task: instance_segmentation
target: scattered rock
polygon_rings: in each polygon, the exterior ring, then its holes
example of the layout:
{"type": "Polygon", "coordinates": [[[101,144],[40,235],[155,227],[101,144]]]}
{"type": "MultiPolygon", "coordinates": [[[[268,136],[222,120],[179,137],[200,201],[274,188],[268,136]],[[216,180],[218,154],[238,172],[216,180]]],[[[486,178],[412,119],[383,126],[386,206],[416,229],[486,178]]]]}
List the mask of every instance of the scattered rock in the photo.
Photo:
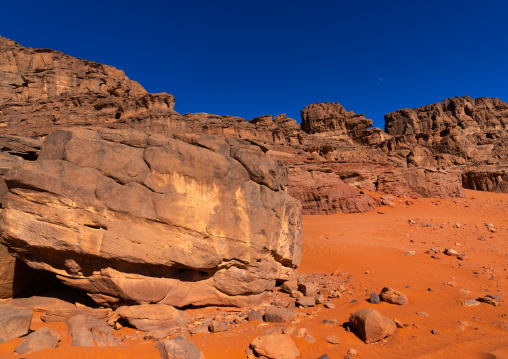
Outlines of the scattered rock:
{"type": "Polygon", "coordinates": [[[477,306],[481,304],[479,301],[472,299],[468,300],[467,300],[462,303],[463,306],[469,307],[473,306],[477,306]]]}
{"type": "Polygon", "coordinates": [[[325,298],[323,294],[321,293],[314,295],[315,303],[318,304],[323,304],[325,300],[325,298]]]}
{"type": "Polygon", "coordinates": [[[339,344],[339,341],[336,335],[328,335],[327,337],[326,335],[325,341],[331,344],[335,345],[339,344]]]}
{"type": "Polygon", "coordinates": [[[128,307],[126,306],[121,307],[116,310],[117,314],[139,330],[145,331],[158,330],[167,330],[182,326],[187,323],[188,316],[185,312],[168,305],[160,304],[142,304],[128,307]]]}
{"type": "Polygon", "coordinates": [[[43,327],[29,334],[20,344],[16,346],[14,350],[16,354],[21,355],[41,351],[48,348],[56,348],[60,340],[59,334],[55,331],[46,327],[43,327]]]}
{"type": "Polygon", "coordinates": [[[379,304],[380,302],[380,298],[378,294],[373,292],[373,294],[372,292],[369,299],[369,303],[374,304],[379,304]]]}
{"type": "Polygon", "coordinates": [[[459,255],[459,253],[453,249],[449,248],[445,248],[445,250],[443,252],[445,255],[458,257],[459,255]]]}
{"type": "Polygon", "coordinates": [[[228,327],[226,323],[221,322],[214,320],[213,319],[209,325],[209,328],[210,332],[214,333],[227,331],[228,327]]]}
{"type": "Polygon", "coordinates": [[[405,305],[409,303],[407,297],[402,293],[393,289],[388,287],[384,287],[379,295],[382,300],[392,304],[405,305]]]}
{"type": "Polygon", "coordinates": [[[390,319],[385,317],[380,313],[373,309],[369,308],[363,308],[351,314],[349,321],[352,325],[357,330],[360,337],[363,340],[367,343],[373,343],[393,334],[396,329],[396,324],[390,319]]]}
{"type": "Polygon", "coordinates": [[[409,251],[405,253],[405,256],[414,256],[415,255],[415,251],[409,251]]]}
{"type": "Polygon", "coordinates": [[[429,317],[431,316],[427,313],[422,311],[415,313],[419,316],[425,317],[429,317]]]}
{"type": "Polygon", "coordinates": [[[295,343],[289,335],[281,334],[272,334],[270,335],[265,335],[258,337],[251,343],[250,347],[256,355],[271,359],[294,359],[300,355],[300,353],[295,343]]]}
{"type": "Polygon", "coordinates": [[[261,311],[250,311],[249,313],[248,311],[247,320],[250,321],[262,321],[263,319],[263,312],[261,311]]]}
{"type": "Polygon", "coordinates": [[[264,319],[266,322],[279,323],[286,323],[292,320],[296,317],[297,313],[296,311],[292,309],[280,308],[273,308],[268,310],[267,310],[264,315],[264,319]]]}
{"type": "Polygon", "coordinates": [[[439,333],[436,329],[432,329],[434,330],[431,330],[431,333],[434,335],[438,335],[439,333]]]}
{"type": "Polygon", "coordinates": [[[350,348],[347,353],[349,356],[353,357],[358,355],[358,353],[356,349],[352,348],[350,348]]]}
{"type": "Polygon", "coordinates": [[[326,302],[324,305],[325,307],[329,309],[333,309],[335,308],[335,304],[332,302],[326,302]]]}
{"type": "Polygon", "coordinates": [[[330,358],[327,354],[323,354],[325,355],[322,355],[316,359],[330,359],[330,358]]]}
{"type": "Polygon", "coordinates": [[[296,303],[296,304],[302,307],[311,307],[316,305],[316,302],[314,296],[304,296],[297,298],[296,303]]]}
{"type": "Polygon", "coordinates": [[[178,336],[178,337],[161,341],[156,344],[156,347],[159,351],[161,359],[205,359],[204,355],[201,352],[197,346],[186,338],[182,336],[178,336]]]}
{"type": "Polygon", "coordinates": [[[312,282],[304,281],[299,283],[298,288],[304,295],[305,296],[314,296],[318,289],[318,285],[316,282],[312,282]]]}
{"type": "Polygon", "coordinates": [[[489,296],[483,296],[485,297],[481,297],[477,298],[478,303],[479,302],[483,302],[493,306],[498,306],[499,304],[498,300],[489,296]]]}
{"type": "Polygon", "coordinates": [[[0,304],[0,343],[14,338],[18,338],[25,335],[29,332],[30,326],[32,320],[33,312],[32,310],[26,309],[21,308],[5,304],[0,304]]]}

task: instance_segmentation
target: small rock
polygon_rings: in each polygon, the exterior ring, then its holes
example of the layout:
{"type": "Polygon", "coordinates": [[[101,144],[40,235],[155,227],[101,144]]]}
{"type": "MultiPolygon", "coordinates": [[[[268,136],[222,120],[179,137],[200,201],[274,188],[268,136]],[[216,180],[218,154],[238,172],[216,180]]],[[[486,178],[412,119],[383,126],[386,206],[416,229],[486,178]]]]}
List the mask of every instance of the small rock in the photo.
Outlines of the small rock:
{"type": "Polygon", "coordinates": [[[458,257],[459,255],[459,253],[453,249],[449,248],[445,248],[445,250],[443,252],[445,255],[458,257]]]}
{"type": "Polygon", "coordinates": [[[293,335],[296,331],[296,327],[294,326],[290,326],[284,329],[283,330],[283,334],[289,335],[293,335]]]}
{"type": "Polygon", "coordinates": [[[393,319],[393,320],[398,328],[404,328],[404,326],[399,320],[395,319],[393,319]]]}
{"type": "Polygon", "coordinates": [[[380,313],[373,309],[369,308],[363,308],[350,315],[349,322],[357,329],[361,339],[368,343],[373,343],[393,334],[396,329],[396,325],[392,320],[385,317],[380,313]]]}
{"type": "Polygon", "coordinates": [[[303,296],[296,299],[296,305],[303,307],[310,307],[315,306],[316,302],[314,296],[303,296]]]}
{"type": "Polygon", "coordinates": [[[21,355],[30,353],[34,352],[38,352],[48,348],[56,348],[60,340],[59,334],[55,331],[46,327],[43,327],[29,334],[20,344],[16,346],[14,350],[16,354],[21,355]]]}
{"type": "Polygon", "coordinates": [[[314,282],[303,281],[299,283],[298,288],[304,295],[305,296],[314,296],[318,289],[318,284],[315,282],[314,282]]]}
{"type": "Polygon", "coordinates": [[[333,309],[335,308],[335,304],[332,302],[326,302],[324,305],[325,307],[329,309],[333,309]]]}
{"type": "Polygon", "coordinates": [[[477,298],[478,303],[479,302],[483,302],[489,304],[493,306],[498,306],[499,304],[499,302],[495,299],[489,296],[484,296],[486,297],[481,297],[477,298]]]}
{"type": "Polygon", "coordinates": [[[321,294],[316,294],[314,297],[316,305],[317,304],[323,304],[325,300],[324,295],[320,293],[321,294]]]}
{"type": "Polygon", "coordinates": [[[376,293],[371,293],[369,300],[369,303],[374,304],[379,304],[380,302],[380,298],[378,294],[376,293]]]}
{"type": "Polygon", "coordinates": [[[265,335],[258,337],[251,343],[250,347],[256,355],[272,359],[294,359],[300,355],[300,353],[295,343],[289,335],[281,334],[272,334],[270,335],[265,335]]]}
{"type": "Polygon", "coordinates": [[[325,355],[322,355],[316,359],[330,359],[330,358],[327,354],[323,354],[325,355]]]}
{"type": "Polygon", "coordinates": [[[381,292],[379,296],[382,300],[392,304],[405,305],[409,303],[407,297],[402,293],[393,289],[388,287],[384,287],[381,292]]]}
{"type": "Polygon", "coordinates": [[[431,333],[434,335],[438,335],[439,333],[436,329],[432,329],[434,330],[431,330],[431,333]]]}
{"type": "Polygon", "coordinates": [[[299,328],[295,333],[295,337],[300,338],[307,336],[309,333],[308,329],[306,328],[299,328]]]}
{"type": "Polygon", "coordinates": [[[331,344],[335,345],[339,344],[339,340],[338,340],[337,336],[333,335],[328,335],[327,337],[326,335],[325,341],[331,344]]]}
{"type": "Polygon", "coordinates": [[[157,343],[156,347],[159,351],[161,359],[205,359],[204,356],[196,345],[183,336],[178,337],[164,340],[157,343]]]}
{"type": "Polygon", "coordinates": [[[462,303],[463,306],[469,307],[473,306],[477,306],[481,304],[479,301],[472,299],[468,300],[467,300],[462,303]]]}
{"type": "Polygon", "coordinates": [[[316,340],[312,335],[308,334],[304,337],[304,340],[310,343],[315,343],[316,341],[316,340]]]}
{"type": "Polygon", "coordinates": [[[352,357],[357,356],[358,354],[356,349],[352,348],[350,348],[347,353],[347,355],[351,356],[352,357]]]}
{"type": "Polygon", "coordinates": [[[409,251],[405,253],[405,256],[414,256],[415,255],[415,251],[409,251]]]}
{"type": "Polygon", "coordinates": [[[279,323],[284,323],[288,322],[292,320],[296,317],[297,313],[296,311],[292,309],[280,308],[273,308],[268,310],[267,310],[265,314],[264,315],[264,319],[266,322],[279,323]]]}
{"type": "Polygon", "coordinates": [[[429,317],[431,316],[427,313],[422,311],[420,312],[415,313],[419,316],[425,317],[429,317]]]}
{"type": "Polygon", "coordinates": [[[259,311],[249,311],[247,315],[247,320],[250,321],[262,321],[263,319],[263,312],[259,311]]]}
{"type": "Polygon", "coordinates": [[[226,323],[221,322],[214,320],[212,320],[209,325],[209,328],[210,332],[215,333],[227,331],[228,327],[226,323]]]}

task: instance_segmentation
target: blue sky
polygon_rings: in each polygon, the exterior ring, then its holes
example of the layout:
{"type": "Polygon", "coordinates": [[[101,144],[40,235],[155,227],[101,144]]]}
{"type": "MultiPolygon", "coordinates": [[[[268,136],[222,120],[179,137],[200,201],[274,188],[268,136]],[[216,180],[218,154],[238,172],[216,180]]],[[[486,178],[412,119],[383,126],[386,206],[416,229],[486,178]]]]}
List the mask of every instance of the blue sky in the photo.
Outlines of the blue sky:
{"type": "Polygon", "coordinates": [[[455,96],[496,97],[508,102],[508,0],[376,1],[221,1],[90,1],[86,2],[26,0],[3,2],[0,34],[25,46],[57,49],[74,56],[111,65],[124,70],[129,78],[138,81],[150,92],[168,92],[176,97],[176,109],[179,113],[203,112],[244,117],[248,120],[259,115],[284,113],[300,122],[300,109],[311,103],[328,101],[341,103],[345,108],[373,119],[375,126],[384,127],[384,114],[402,108],[421,106],[455,96]]]}

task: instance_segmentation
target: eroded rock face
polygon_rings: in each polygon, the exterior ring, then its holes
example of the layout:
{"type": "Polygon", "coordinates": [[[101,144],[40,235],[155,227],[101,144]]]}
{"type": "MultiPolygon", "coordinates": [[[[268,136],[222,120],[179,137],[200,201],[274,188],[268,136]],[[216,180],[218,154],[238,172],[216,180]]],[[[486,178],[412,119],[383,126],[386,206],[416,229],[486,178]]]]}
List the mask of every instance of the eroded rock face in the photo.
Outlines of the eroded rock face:
{"type": "Polygon", "coordinates": [[[306,133],[313,134],[321,134],[329,136],[349,136],[353,138],[357,137],[365,130],[373,125],[372,119],[368,119],[362,114],[356,114],[352,111],[348,111],[338,103],[327,103],[317,103],[306,106],[301,112],[302,122],[302,128],[306,133]]]}
{"type": "Polygon", "coordinates": [[[300,203],[286,193],[287,175],[284,168],[254,147],[237,140],[232,141],[210,136],[195,139],[201,146],[162,136],[149,136],[143,132],[100,129],[57,130],[46,138],[37,161],[23,163],[13,168],[5,178],[10,190],[5,198],[1,224],[2,242],[33,268],[54,272],[66,284],[87,291],[92,298],[102,304],[141,303],[161,303],[179,307],[189,305],[247,305],[262,299],[264,292],[273,289],[283,267],[295,268],[301,260],[301,238],[300,203]]]}
{"type": "Polygon", "coordinates": [[[35,136],[48,134],[54,126],[93,125],[120,122],[126,123],[135,122],[142,118],[148,120],[156,113],[160,115],[173,113],[174,97],[165,93],[157,94],[149,94],[137,82],[129,80],[122,71],[113,67],[76,58],[54,50],[27,48],[0,36],[0,124],[3,128],[2,133],[35,136]]]}
{"type": "Polygon", "coordinates": [[[378,206],[380,202],[370,195],[360,193],[351,186],[342,181],[341,178],[334,173],[327,173],[316,171],[304,171],[299,169],[295,169],[290,172],[289,178],[292,185],[289,189],[289,193],[294,197],[302,202],[303,214],[332,214],[340,212],[343,213],[359,213],[368,211],[378,206]]]}

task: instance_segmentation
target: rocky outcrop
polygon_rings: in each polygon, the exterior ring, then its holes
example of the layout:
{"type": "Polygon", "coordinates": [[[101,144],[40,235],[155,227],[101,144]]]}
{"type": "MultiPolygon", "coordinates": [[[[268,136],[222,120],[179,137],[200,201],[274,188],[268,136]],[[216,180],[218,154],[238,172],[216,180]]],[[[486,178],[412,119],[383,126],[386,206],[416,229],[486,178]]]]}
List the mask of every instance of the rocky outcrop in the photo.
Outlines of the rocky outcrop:
{"type": "Polygon", "coordinates": [[[508,105],[504,102],[497,98],[485,98],[485,97],[473,99],[467,96],[451,98],[447,99],[441,102],[413,109],[403,109],[385,115],[385,131],[391,135],[409,135],[421,133],[432,133],[458,127],[462,129],[468,129],[469,134],[480,130],[495,131],[505,130],[508,126],[508,105]]]}
{"type": "Polygon", "coordinates": [[[299,168],[290,171],[289,180],[292,184],[289,190],[290,195],[301,201],[303,210],[303,214],[334,214],[339,212],[344,213],[358,213],[368,211],[378,206],[380,202],[369,194],[360,193],[351,186],[342,181],[340,177],[334,173],[330,173],[315,171],[306,171],[299,168]]]}
{"type": "Polygon", "coordinates": [[[462,175],[462,186],[468,189],[493,192],[508,193],[508,164],[501,166],[494,166],[472,167],[466,168],[462,175]]]}
{"type": "Polygon", "coordinates": [[[1,132],[5,134],[40,136],[48,134],[54,126],[85,126],[114,123],[134,123],[142,120],[149,121],[155,116],[166,116],[173,113],[174,97],[165,93],[157,94],[149,94],[136,82],[128,79],[124,72],[113,67],[76,58],[54,50],[25,48],[10,40],[0,37],[0,119],[1,132]]]}
{"type": "Polygon", "coordinates": [[[286,193],[287,174],[284,168],[257,147],[241,141],[208,136],[195,136],[188,140],[193,144],[162,136],[150,136],[143,132],[100,129],[56,130],[45,139],[38,160],[18,164],[5,177],[10,191],[5,198],[1,222],[2,242],[31,267],[56,273],[65,284],[87,291],[92,298],[101,304],[144,303],[159,303],[180,307],[190,305],[248,305],[263,298],[263,293],[274,288],[283,268],[293,268],[299,265],[301,257],[301,204],[286,193]]]}
{"type": "Polygon", "coordinates": [[[367,129],[373,125],[372,119],[368,119],[362,114],[356,114],[351,111],[346,111],[344,107],[335,102],[333,103],[326,102],[324,103],[317,103],[306,106],[301,112],[302,122],[302,130],[309,134],[318,134],[326,136],[342,137],[345,138],[349,137],[353,139],[358,137],[367,129]]]}

